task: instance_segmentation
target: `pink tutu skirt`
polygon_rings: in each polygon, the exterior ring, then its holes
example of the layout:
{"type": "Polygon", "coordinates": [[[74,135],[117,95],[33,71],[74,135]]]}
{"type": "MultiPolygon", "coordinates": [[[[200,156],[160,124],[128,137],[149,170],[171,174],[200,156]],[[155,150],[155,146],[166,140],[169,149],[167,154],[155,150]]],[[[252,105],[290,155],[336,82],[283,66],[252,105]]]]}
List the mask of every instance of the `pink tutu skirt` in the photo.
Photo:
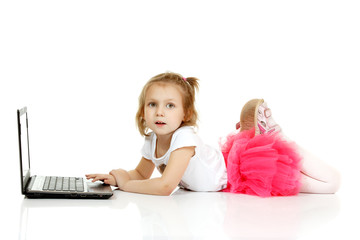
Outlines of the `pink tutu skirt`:
{"type": "Polygon", "coordinates": [[[227,188],[222,191],[227,192],[240,193],[254,195],[263,197],[276,196],[288,196],[295,195],[299,192],[300,186],[300,165],[301,157],[297,152],[295,143],[291,143],[284,140],[280,134],[265,134],[255,136],[255,129],[228,135],[225,143],[220,146],[226,163],[228,179],[227,188]]]}

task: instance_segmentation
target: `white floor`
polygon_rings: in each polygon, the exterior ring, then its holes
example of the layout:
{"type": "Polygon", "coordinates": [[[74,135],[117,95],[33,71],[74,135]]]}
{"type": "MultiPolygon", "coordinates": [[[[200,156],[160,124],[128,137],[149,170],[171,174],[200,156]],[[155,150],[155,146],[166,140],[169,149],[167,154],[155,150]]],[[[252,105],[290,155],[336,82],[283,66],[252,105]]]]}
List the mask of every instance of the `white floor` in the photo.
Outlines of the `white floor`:
{"type": "Polygon", "coordinates": [[[7,213],[6,219],[3,214],[1,220],[3,221],[1,234],[7,234],[7,239],[16,239],[18,233],[19,239],[148,239],[320,239],[340,239],[345,233],[353,239],[359,239],[358,224],[350,219],[359,215],[358,197],[350,198],[340,192],[333,195],[301,194],[294,197],[284,197],[262,198],[251,196],[226,193],[205,193],[179,190],[169,197],[165,197],[135,194],[117,191],[110,200],[83,200],[23,199],[18,195],[12,200],[7,200],[6,204],[2,204],[2,211],[7,213]]]}

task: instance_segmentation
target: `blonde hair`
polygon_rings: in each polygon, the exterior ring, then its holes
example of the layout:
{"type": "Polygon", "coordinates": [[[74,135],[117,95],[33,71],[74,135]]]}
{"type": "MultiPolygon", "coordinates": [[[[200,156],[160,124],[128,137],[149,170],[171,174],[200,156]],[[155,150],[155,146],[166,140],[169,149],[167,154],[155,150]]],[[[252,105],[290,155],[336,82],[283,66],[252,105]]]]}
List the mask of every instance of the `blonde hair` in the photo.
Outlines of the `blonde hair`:
{"type": "Polygon", "coordinates": [[[250,100],[243,106],[240,117],[240,123],[241,131],[246,130],[248,130],[254,127],[257,120],[255,116],[256,116],[255,113],[257,112],[259,105],[263,103],[265,101],[262,99],[254,99],[250,100]]]}
{"type": "Polygon", "coordinates": [[[149,136],[148,131],[144,117],[145,101],[147,91],[152,85],[157,84],[175,84],[178,88],[182,94],[183,98],[183,106],[185,113],[185,120],[181,123],[180,127],[185,126],[197,126],[198,114],[195,107],[195,90],[198,91],[199,87],[198,79],[193,77],[185,78],[179,74],[170,72],[166,72],[155,76],[148,81],[143,88],[141,93],[139,97],[139,105],[138,110],[136,116],[136,121],[137,127],[139,131],[142,136],[149,136]]]}

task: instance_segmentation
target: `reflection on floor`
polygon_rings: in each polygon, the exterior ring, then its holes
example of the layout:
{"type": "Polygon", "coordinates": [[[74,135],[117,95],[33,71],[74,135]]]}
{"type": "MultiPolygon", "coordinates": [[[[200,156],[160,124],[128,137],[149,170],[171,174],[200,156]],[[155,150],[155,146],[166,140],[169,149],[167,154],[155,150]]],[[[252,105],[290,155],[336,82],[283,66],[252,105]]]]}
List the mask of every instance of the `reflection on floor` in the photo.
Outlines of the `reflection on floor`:
{"type": "Polygon", "coordinates": [[[115,191],[114,197],[108,200],[66,200],[42,199],[36,200],[24,199],[22,203],[20,234],[22,239],[41,239],[47,236],[44,229],[50,233],[56,231],[56,226],[66,229],[66,233],[57,233],[53,239],[59,239],[66,238],[71,231],[71,236],[92,239],[96,237],[104,238],[118,236],[127,236],[127,239],[252,239],[292,239],[307,238],[320,234],[320,230],[327,229],[328,234],[336,235],[337,231],[331,232],[331,227],[340,212],[340,202],[337,195],[320,195],[302,194],[292,197],[283,197],[261,198],[253,196],[227,193],[211,192],[194,192],[179,190],[169,197],[154,196],[128,193],[119,191],[115,191]],[[87,230],[83,233],[79,230],[87,230]]]}

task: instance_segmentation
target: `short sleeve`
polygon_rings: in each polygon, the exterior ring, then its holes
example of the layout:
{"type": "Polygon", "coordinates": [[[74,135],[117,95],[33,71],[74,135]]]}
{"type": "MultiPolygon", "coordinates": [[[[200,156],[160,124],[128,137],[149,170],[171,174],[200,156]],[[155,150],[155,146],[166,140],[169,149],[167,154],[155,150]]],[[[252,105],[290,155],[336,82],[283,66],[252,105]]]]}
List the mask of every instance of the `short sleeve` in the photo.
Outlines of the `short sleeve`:
{"type": "Polygon", "coordinates": [[[170,152],[183,147],[189,147],[193,146],[197,147],[198,145],[197,136],[194,131],[193,128],[189,127],[183,127],[174,133],[174,136],[173,136],[170,148],[170,152]]]}

